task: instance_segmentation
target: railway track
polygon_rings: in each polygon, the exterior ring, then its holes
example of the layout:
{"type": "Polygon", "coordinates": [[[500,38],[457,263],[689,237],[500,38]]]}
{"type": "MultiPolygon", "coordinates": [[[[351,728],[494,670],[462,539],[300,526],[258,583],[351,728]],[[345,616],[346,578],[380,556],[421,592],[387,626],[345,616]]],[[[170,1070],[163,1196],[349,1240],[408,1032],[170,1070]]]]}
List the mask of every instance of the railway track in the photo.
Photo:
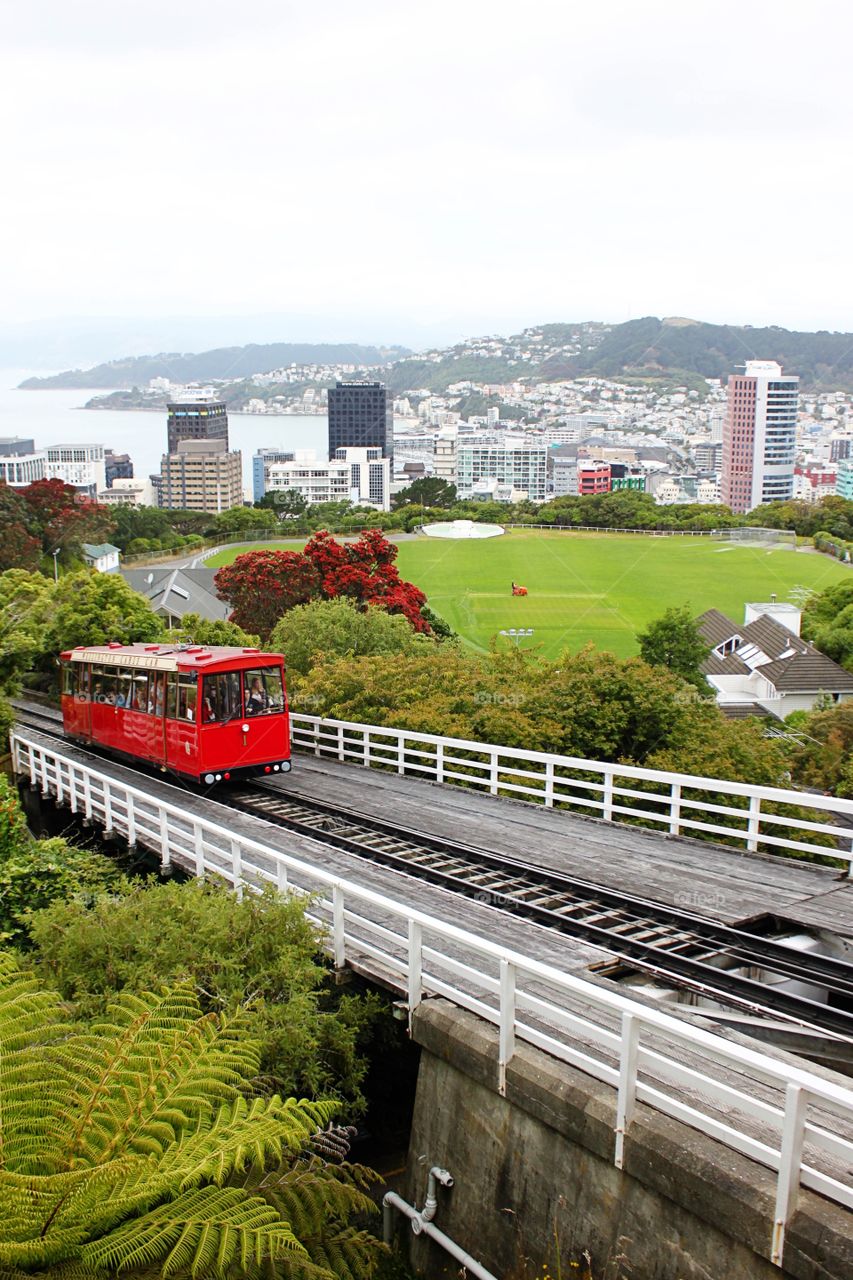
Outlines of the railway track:
{"type": "MultiPolygon", "coordinates": [[[[224,788],[215,794],[220,803],[422,881],[481,902],[591,944],[614,957],[611,964],[596,967],[610,976],[635,970],[659,982],[759,1018],[781,1020],[853,1043],[853,964],[834,957],[795,950],[776,938],[737,928],[484,849],[412,831],[339,806],[289,796],[278,787],[261,782],[224,788]],[[789,981],[828,992],[827,1001],[778,986],[789,981]],[[754,976],[756,972],[772,977],[775,986],[754,976]]],[[[41,731],[61,737],[61,718],[54,710],[15,702],[21,717],[41,731]]]]}

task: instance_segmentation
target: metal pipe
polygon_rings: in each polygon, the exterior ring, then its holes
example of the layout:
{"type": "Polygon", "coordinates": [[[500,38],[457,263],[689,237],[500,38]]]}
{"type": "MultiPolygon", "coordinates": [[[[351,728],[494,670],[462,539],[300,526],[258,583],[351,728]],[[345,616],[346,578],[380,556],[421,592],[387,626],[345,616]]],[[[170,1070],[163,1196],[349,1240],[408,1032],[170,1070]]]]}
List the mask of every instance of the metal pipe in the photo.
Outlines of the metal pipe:
{"type": "Polygon", "coordinates": [[[488,1270],[429,1220],[424,1220],[421,1213],[394,1192],[388,1192],[383,1198],[383,1237],[386,1243],[391,1244],[393,1215],[392,1210],[396,1209],[411,1220],[413,1233],[417,1235],[425,1234],[464,1267],[470,1275],[479,1280],[499,1280],[496,1276],[488,1270]]]}
{"type": "Polygon", "coordinates": [[[434,1218],[438,1207],[437,1194],[437,1184],[450,1188],[454,1182],[452,1175],[445,1169],[434,1165],[429,1172],[427,1194],[424,1207],[420,1212],[421,1222],[431,1222],[434,1218]]]}

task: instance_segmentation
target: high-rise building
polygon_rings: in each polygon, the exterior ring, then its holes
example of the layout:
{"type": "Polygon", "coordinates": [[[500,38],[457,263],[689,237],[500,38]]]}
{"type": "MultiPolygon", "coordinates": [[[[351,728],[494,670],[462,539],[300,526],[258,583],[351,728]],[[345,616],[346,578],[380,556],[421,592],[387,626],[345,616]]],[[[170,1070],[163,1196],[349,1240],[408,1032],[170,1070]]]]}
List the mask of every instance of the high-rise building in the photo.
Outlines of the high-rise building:
{"type": "Polygon", "coordinates": [[[328,428],[329,458],[334,460],[339,449],[348,447],[379,448],[383,457],[393,458],[393,402],[381,382],[338,382],[328,393],[328,428]]]}
{"type": "Polygon", "coordinates": [[[836,479],[835,491],[836,495],[849,500],[853,499],[853,460],[849,459],[843,459],[839,461],[836,479]]]}
{"type": "Polygon", "coordinates": [[[775,361],[752,360],[746,362],[744,372],[729,377],[727,409],[724,423],[721,477],[721,501],[736,513],[745,513],[766,502],[790,499],[793,493],[799,377],[792,375],[783,375],[781,366],[775,361]]]}
{"type": "Polygon", "coordinates": [[[159,481],[159,505],[164,508],[194,510],[217,513],[242,504],[242,463],[240,451],[228,452],[225,440],[188,439],[179,442],[176,450],[163,456],[159,481]]]}
{"type": "Polygon", "coordinates": [[[217,400],[207,392],[188,393],[187,399],[167,403],[168,421],[168,454],[175,454],[181,441],[192,440],[224,441],[224,449],[228,450],[228,421],[225,403],[217,400]]]}
{"type": "Polygon", "coordinates": [[[382,456],[380,447],[372,448],[343,448],[338,450],[336,456],[327,462],[318,461],[313,451],[298,451],[295,460],[269,464],[267,493],[299,492],[309,504],[341,501],[373,506],[386,512],[390,507],[390,460],[382,456]]]}
{"type": "Polygon", "coordinates": [[[480,490],[483,482],[494,478],[500,485],[525,493],[531,501],[544,500],[547,495],[547,470],[548,450],[545,445],[536,445],[508,440],[499,443],[481,438],[466,441],[460,438],[457,447],[457,485],[460,497],[465,498],[480,490]]]}
{"type": "Polygon", "coordinates": [[[110,449],[106,449],[104,456],[106,480],[106,487],[111,488],[116,480],[134,480],[134,463],[128,454],[119,454],[110,449]]]}

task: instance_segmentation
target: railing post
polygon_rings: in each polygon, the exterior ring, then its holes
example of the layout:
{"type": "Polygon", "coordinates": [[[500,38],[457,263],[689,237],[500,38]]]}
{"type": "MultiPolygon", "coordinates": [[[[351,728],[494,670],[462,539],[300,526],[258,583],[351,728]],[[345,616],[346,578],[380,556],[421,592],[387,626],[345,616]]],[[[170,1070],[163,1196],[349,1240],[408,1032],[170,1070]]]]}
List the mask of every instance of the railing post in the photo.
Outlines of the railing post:
{"type": "Polygon", "coordinates": [[[69,762],[69,801],[71,813],[76,814],[78,810],[77,773],[76,767],[73,762],[69,762]]]}
{"type": "Polygon", "coordinates": [[[624,1160],[624,1144],[627,1129],[633,1116],[635,1104],[638,1050],[640,1024],[636,1016],[629,1013],[622,1013],[622,1037],[620,1054],[614,1163],[617,1168],[622,1169],[624,1160]]]}
{"type": "Polygon", "coordinates": [[[369,727],[365,726],[363,732],[363,763],[364,767],[370,767],[370,736],[369,727]]]}
{"type": "Polygon", "coordinates": [[[171,857],[168,833],[168,814],[165,809],[161,809],[159,821],[160,837],[161,873],[169,873],[171,866],[171,857]]]}
{"type": "Polygon", "coordinates": [[[506,1095],[506,1068],[514,1053],[516,1004],[516,966],[511,962],[501,958],[500,965],[500,1016],[499,1039],[498,1086],[501,1097],[506,1095]]]}
{"type": "Polygon", "coordinates": [[[111,787],[108,779],[104,777],[102,782],[104,815],[104,831],[105,835],[113,831],[113,817],[111,787]]]}
{"type": "Polygon", "coordinates": [[[397,769],[398,775],[403,776],[405,773],[405,739],[402,733],[398,736],[397,745],[397,769]]]}
{"type": "Polygon", "coordinates": [[[748,815],[747,838],[747,849],[751,852],[757,851],[759,842],[761,807],[761,799],[759,795],[753,795],[750,799],[748,815]]]}
{"type": "Polygon", "coordinates": [[[276,873],[277,889],[280,894],[286,894],[289,889],[288,873],[286,864],[280,858],[276,863],[276,873]]]}
{"type": "Polygon", "coordinates": [[[497,795],[499,787],[499,749],[493,746],[490,750],[490,781],[489,786],[490,794],[497,795]]]}
{"type": "Polygon", "coordinates": [[[55,764],[56,801],[58,808],[62,805],[64,797],[64,790],[62,776],[63,760],[59,757],[55,757],[55,764]]]}
{"type": "Polygon", "coordinates": [[[410,1031],[414,1010],[420,1005],[422,998],[422,926],[417,922],[410,920],[408,924],[408,956],[407,989],[408,1019],[410,1031]]]}
{"type": "Polygon", "coordinates": [[[613,809],[613,793],[614,777],[612,768],[604,771],[604,783],[602,795],[602,819],[608,822],[612,821],[613,809]]]}
{"type": "Polygon", "coordinates": [[[238,900],[242,900],[243,892],[242,857],[242,850],[238,840],[232,839],[230,843],[231,855],[233,884],[238,900]]]}
{"type": "Polygon", "coordinates": [[[90,772],[87,768],[83,774],[83,792],[84,814],[87,819],[93,818],[93,808],[91,786],[91,776],[90,772]]]}
{"type": "Polygon", "coordinates": [[[194,829],[194,847],[196,876],[202,880],[205,875],[204,844],[204,832],[200,823],[196,823],[194,829]]]}
{"type": "Polygon", "coordinates": [[[553,760],[546,760],[545,773],[544,803],[546,807],[553,807],[555,799],[554,791],[555,779],[555,769],[553,760]]]}
{"type": "Polygon", "coordinates": [[[342,969],[346,962],[344,901],[344,892],[340,885],[336,884],[333,887],[333,936],[334,964],[337,969],[342,969]]]}
{"type": "Polygon", "coordinates": [[[670,812],[669,833],[672,835],[680,835],[680,829],[681,787],[679,783],[671,783],[671,790],[670,812]]]}
{"type": "Polygon", "coordinates": [[[126,814],[127,828],[126,837],[128,846],[132,848],[136,845],[136,831],[135,808],[134,798],[132,793],[126,792],[126,814]]]}
{"type": "Polygon", "coordinates": [[[436,782],[444,783],[444,744],[442,740],[436,746],[435,773],[436,782]]]}
{"type": "Polygon", "coordinates": [[[345,760],[344,727],[343,725],[337,725],[337,758],[341,763],[345,760]]]}
{"type": "Polygon", "coordinates": [[[806,1096],[800,1086],[789,1083],[786,1088],[786,1093],[772,1242],[771,1261],[780,1267],[783,1259],[786,1226],[796,1207],[800,1177],[800,1169],[804,1139],[806,1096]]]}

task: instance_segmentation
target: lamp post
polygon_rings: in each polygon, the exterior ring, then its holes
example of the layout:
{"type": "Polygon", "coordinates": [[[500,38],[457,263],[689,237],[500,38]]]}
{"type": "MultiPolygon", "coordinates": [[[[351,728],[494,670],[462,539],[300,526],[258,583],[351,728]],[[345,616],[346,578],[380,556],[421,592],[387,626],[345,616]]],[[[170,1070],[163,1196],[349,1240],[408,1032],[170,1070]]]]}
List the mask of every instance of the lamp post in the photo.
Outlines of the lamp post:
{"type": "Polygon", "coordinates": [[[509,628],[511,629],[501,629],[500,634],[512,638],[517,648],[521,639],[531,637],[534,633],[534,629],[530,628],[524,629],[509,628]]]}
{"type": "Polygon", "coordinates": [[[54,560],[54,576],[55,582],[58,582],[58,556],[61,551],[61,546],[51,552],[54,560]]]}

